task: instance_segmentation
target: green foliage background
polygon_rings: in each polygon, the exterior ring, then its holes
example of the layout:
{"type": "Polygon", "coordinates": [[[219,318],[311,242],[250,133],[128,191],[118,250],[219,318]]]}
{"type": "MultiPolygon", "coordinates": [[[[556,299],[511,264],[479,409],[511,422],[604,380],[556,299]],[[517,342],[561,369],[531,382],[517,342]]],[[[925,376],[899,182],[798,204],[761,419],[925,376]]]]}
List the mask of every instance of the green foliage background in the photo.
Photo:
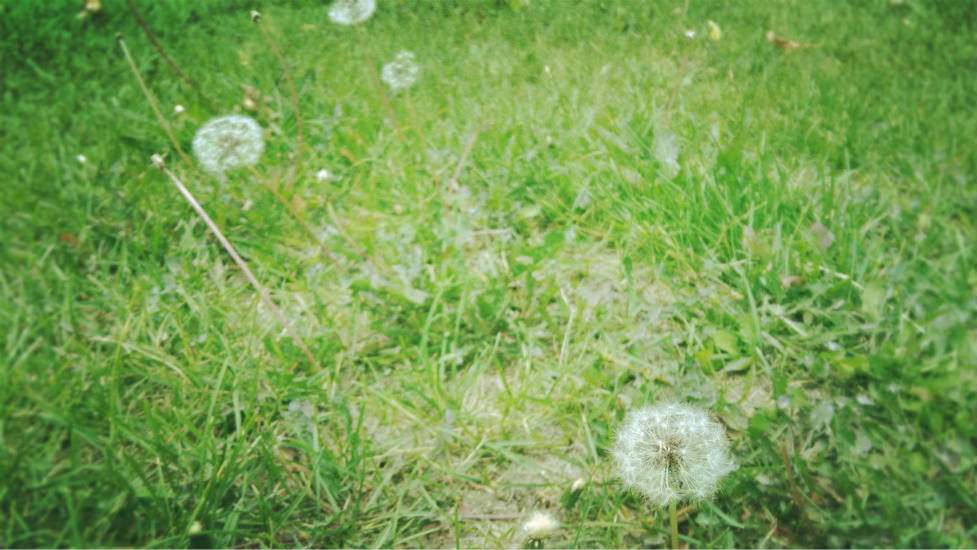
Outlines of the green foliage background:
{"type": "Polygon", "coordinates": [[[977,510],[977,303],[974,7],[965,2],[785,2],[752,4],[602,1],[383,1],[364,29],[375,61],[409,48],[422,60],[423,80],[407,97],[391,98],[409,139],[399,140],[381,106],[352,31],[329,24],[322,2],[140,2],[140,10],[171,56],[225,110],[240,104],[244,84],[261,91],[264,103],[255,116],[270,134],[259,171],[279,185],[293,162],[297,128],[281,69],[246,14],[259,8],[295,75],[309,154],[288,196],[340,255],[349,277],[323,263],[296,223],[243,172],[222,187],[181,167],[118,50],[114,34],[121,31],[186,150],[198,125],[216,114],[157,56],[122,1],[105,1],[99,14],[79,19],[79,2],[4,2],[0,14],[0,170],[6,182],[0,200],[0,546],[278,547],[287,546],[511,546],[525,543],[516,518],[541,507],[564,524],[548,546],[629,547],[665,544],[660,514],[623,490],[608,469],[605,450],[629,407],[666,398],[698,403],[727,425],[739,465],[715,500],[682,509],[683,541],[691,546],[974,547],[977,510]],[[152,153],[165,153],[314,348],[324,369],[312,370],[168,182],[148,166],[152,153]],[[680,173],[669,178],[655,149],[675,89],[669,128],[681,143],[680,173]],[[763,38],[767,29],[814,47],[785,54],[763,38]],[[449,184],[470,136],[481,129],[455,191],[449,184]],[[722,41],[704,40],[706,19],[722,25],[722,41]],[[323,167],[337,175],[326,184],[313,177],[323,167]],[[825,247],[816,224],[832,234],[825,247]]]}

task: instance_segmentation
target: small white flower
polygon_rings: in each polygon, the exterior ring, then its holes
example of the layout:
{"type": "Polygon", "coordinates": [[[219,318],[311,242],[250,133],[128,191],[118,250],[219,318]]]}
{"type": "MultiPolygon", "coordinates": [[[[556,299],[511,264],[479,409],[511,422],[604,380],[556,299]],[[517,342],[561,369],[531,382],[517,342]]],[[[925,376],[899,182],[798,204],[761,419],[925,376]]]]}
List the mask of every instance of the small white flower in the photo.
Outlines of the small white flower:
{"type": "Polygon", "coordinates": [[[316,180],[318,183],[322,183],[330,181],[332,179],[332,175],[330,171],[326,169],[320,169],[316,174],[316,180]]]}
{"type": "Polygon", "coordinates": [[[573,492],[577,491],[581,489],[585,486],[586,482],[583,478],[579,478],[575,480],[571,486],[571,492],[573,492]]]}
{"type": "Polygon", "coordinates": [[[177,104],[174,108],[174,112],[176,115],[180,115],[184,113],[185,111],[184,107],[181,105],[177,104]]]}
{"type": "Polygon", "coordinates": [[[691,30],[686,30],[684,33],[686,37],[690,40],[694,40],[697,34],[695,30],[689,29],[691,30]]]}
{"type": "Polygon", "coordinates": [[[205,171],[222,177],[225,171],[256,164],[264,150],[264,140],[261,127],[250,117],[239,115],[229,115],[211,119],[197,131],[192,143],[194,153],[205,171]]]}
{"type": "Polygon", "coordinates": [[[381,79],[395,91],[408,88],[418,80],[420,72],[420,68],[413,53],[405,50],[398,53],[392,62],[386,64],[383,68],[381,74],[381,79]]]}
{"type": "Polygon", "coordinates": [[[550,514],[543,512],[535,511],[522,527],[526,533],[528,538],[532,540],[536,540],[541,539],[551,534],[559,528],[559,524],[550,514]]]}
{"type": "Polygon", "coordinates": [[[164,166],[164,160],[162,156],[158,154],[153,154],[151,157],[151,162],[154,167],[158,169],[162,170],[164,166]]]}
{"type": "Polygon", "coordinates": [[[337,0],[330,8],[328,12],[328,16],[330,20],[337,24],[350,25],[361,23],[369,18],[375,10],[375,0],[337,0]]]}
{"type": "Polygon", "coordinates": [[[618,477],[629,487],[644,495],[653,505],[661,506],[684,499],[700,500],[711,497],[717,489],[719,480],[734,469],[735,465],[728,452],[728,443],[722,426],[711,420],[706,412],[685,404],[661,404],[632,410],[616,433],[612,454],[618,477]]]}
{"type": "Polygon", "coordinates": [[[86,156],[82,154],[80,154],[75,157],[77,162],[81,164],[87,164],[88,161],[86,156]]]}

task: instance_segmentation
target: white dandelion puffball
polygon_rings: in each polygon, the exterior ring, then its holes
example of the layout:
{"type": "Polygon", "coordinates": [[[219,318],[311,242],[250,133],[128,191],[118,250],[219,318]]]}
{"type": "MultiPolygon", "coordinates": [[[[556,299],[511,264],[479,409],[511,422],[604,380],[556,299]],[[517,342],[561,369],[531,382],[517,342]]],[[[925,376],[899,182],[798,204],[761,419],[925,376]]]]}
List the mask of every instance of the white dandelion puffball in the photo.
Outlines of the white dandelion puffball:
{"type": "Polygon", "coordinates": [[[529,539],[541,539],[550,535],[559,528],[559,524],[550,514],[543,512],[535,511],[527,521],[523,524],[523,530],[529,539]]]}
{"type": "Polygon", "coordinates": [[[617,476],[629,487],[645,496],[653,505],[662,506],[681,500],[701,500],[711,497],[717,489],[719,480],[736,468],[729,454],[728,443],[722,426],[711,420],[705,411],[683,404],[660,404],[632,410],[616,433],[612,454],[617,476]]]}
{"type": "Polygon", "coordinates": [[[348,25],[352,25],[360,23],[368,19],[373,13],[376,7],[375,0],[337,0],[330,8],[328,12],[328,16],[331,21],[338,24],[348,25]]]}
{"type": "Polygon", "coordinates": [[[261,128],[257,122],[250,117],[239,115],[228,115],[212,119],[203,125],[197,132],[192,143],[193,150],[203,169],[209,173],[221,176],[228,170],[256,164],[264,150],[264,140],[261,128]]]}
{"type": "Polygon", "coordinates": [[[395,91],[402,89],[408,88],[414,84],[419,78],[420,68],[413,53],[408,51],[401,51],[395,56],[394,60],[384,66],[381,75],[382,80],[387,84],[395,91]]]}

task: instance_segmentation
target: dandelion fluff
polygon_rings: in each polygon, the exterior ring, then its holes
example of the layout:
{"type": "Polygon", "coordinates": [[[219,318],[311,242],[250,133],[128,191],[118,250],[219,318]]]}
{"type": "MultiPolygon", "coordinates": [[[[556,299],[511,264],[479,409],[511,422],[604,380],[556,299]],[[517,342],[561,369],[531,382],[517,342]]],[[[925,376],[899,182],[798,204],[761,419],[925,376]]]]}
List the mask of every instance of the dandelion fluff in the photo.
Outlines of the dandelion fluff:
{"type": "Polygon", "coordinates": [[[617,476],[630,488],[644,495],[653,505],[662,506],[681,500],[701,500],[711,497],[717,489],[719,480],[734,469],[735,465],[729,454],[728,443],[723,428],[703,411],[685,404],[661,404],[632,410],[616,433],[612,454],[617,476]]]}
{"type": "Polygon", "coordinates": [[[373,13],[376,7],[375,0],[337,0],[330,8],[328,12],[328,16],[331,21],[338,24],[347,25],[352,25],[360,23],[368,19],[373,13]]]}
{"type": "Polygon", "coordinates": [[[192,144],[194,153],[205,171],[222,177],[225,171],[256,164],[264,150],[264,141],[261,128],[257,122],[249,117],[240,115],[229,115],[212,119],[206,123],[197,131],[192,144]]]}
{"type": "Polygon", "coordinates": [[[660,165],[663,175],[668,178],[673,178],[681,171],[681,166],[678,162],[678,157],[680,153],[680,147],[677,136],[667,128],[655,133],[653,144],[655,156],[660,165]]]}
{"type": "Polygon", "coordinates": [[[420,68],[413,53],[408,51],[401,51],[395,56],[394,60],[384,66],[381,75],[382,80],[394,91],[408,88],[414,84],[419,78],[420,68]]]}

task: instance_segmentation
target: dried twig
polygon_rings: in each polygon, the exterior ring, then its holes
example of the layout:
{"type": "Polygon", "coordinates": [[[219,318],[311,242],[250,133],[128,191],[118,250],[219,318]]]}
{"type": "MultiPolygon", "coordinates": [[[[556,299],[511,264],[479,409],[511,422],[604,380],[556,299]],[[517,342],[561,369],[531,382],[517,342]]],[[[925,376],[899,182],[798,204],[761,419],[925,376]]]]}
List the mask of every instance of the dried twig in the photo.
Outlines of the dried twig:
{"type": "Polygon", "coordinates": [[[215,223],[202,208],[190,192],[176,176],[164,166],[161,156],[154,155],[154,164],[165,174],[178,189],[209,228],[242,271],[250,283],[258,292],[261,298],[300,348],[310,363],[318,369],[322,368],[302,339],[282,313],[266,290],[262,287],[253,273],[231,244],[225,237],[215,223]]]}

